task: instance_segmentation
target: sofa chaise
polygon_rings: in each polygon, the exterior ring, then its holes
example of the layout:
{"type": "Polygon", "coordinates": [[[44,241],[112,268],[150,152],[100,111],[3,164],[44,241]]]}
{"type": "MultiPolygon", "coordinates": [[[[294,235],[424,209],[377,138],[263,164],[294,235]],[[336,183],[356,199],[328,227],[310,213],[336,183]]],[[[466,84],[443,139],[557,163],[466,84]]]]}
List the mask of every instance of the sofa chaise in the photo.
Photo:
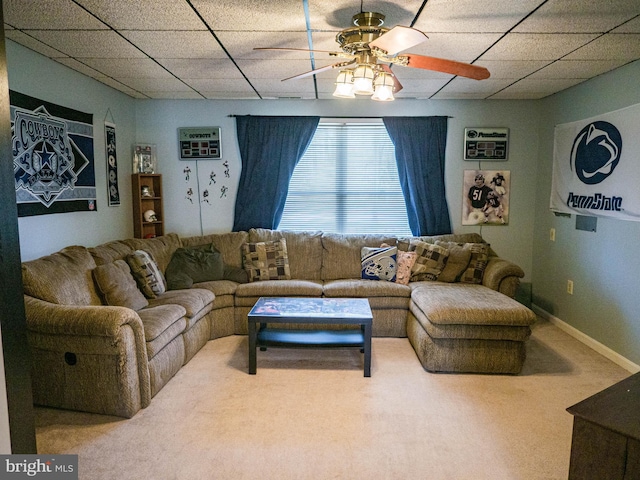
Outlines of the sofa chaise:
{"type": "MultiPolygon", "coordinates": [[[[128,417],[150,404],[152,397],[210,340],[225,336],[247,333],[247,314],[260,296],[338,297],[368,298],[373,312],[373,336],[408,337],[425,370],[439,372],[519,373],[525,358],[525,344],[536,316],[513,299],[524,272],[520,267],[497,256],[477,233],[424,237],[398,237],[387,235],[358,235],[252,229],[247,231],[184,237],[171,233],[158,238],[117,240],[93,247],[74,246],[22,264],[28,334],[33,361],[32,372],[34,403],[46,406],[128,417]],[[409,257],[414,261],[403,281],[363,278],[363,247],[372,250],[392,249],[398,260],[409,257]]],[[[380,262],[372,265],[382,270],[380,262]]]]}

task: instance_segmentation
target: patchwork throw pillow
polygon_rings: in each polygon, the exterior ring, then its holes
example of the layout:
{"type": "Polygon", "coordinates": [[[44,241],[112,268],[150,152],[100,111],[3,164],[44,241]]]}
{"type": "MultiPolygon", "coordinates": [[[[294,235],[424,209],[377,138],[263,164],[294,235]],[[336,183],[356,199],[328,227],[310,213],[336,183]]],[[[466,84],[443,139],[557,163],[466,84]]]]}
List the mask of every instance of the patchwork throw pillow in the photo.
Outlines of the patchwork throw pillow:
{"type": "Polygon", "coordinates": [[[487,265],[490,245],[485,243],[468,243],[463,246],[471,250],[471,256],[469,264],[460,277],[460,283],[466,283],[481,284],[484,271],[487,265]]]}
{"type": "Polygon", "coordinates": [[[397,258],[397,264],[396,283],[408,285],[410,281],[412,268],[416,261],[417,257],[417,253],[414,251],[408,252],[402,251],[398,251],[397,258]]]}
{"type": "Polygon", "coordinates": [[[416,251],[417,257],[412,269],[410,281],[421,281],[428,280],[432,281],[436,280],[444,268],[449,254],[447,249],[441,246],[436,245],[417,240],[413,240],[410,244],[409,251],[416,251]]]}
{"type": "Polygon", "coordinates": [[[276,241],[271,241],[251,243],[246,243],[242,245],[243,260],[243,266],[247,273],[250,282],[265,280],[279,280],[291,278],[287,251],[286,240],[283,238],[276,241]]]}
{"type": "Polygon", "coordinates": [[[471,258],[471,244],[461,244],[454,242],[446,242],[438,240],[434,243],[448,249],[449,255],[444,269],[438,277],[438,281],[450,283],[457,282],[462,274],[468,266],[471,258]]]}
{"type": "Polygon", "coordinates": [[[394,282],[396,280],[397,260],[397,247],[385,246],[387,247],[361,247],[361,278],[372,280],[382,280],[394,282]]]}
{"type": "Polygon", "coordinates": [[[130,267],[134,278],[145,297],[153,299],[166,291],[166,282],[164,277],[157,264],[149,252],[142,250],[136,250],[125,258],[130,267]]]}
{"type": "Polygon", "coordinates": [[[147,306],[149,303],[147,299],[138,288],[136,281],[133,277],[129,265],[123,260],[116,260],[114,262],[96,267],[93,271],[93,277],[106,305],[127,307],[137,311],[147,306]]]}

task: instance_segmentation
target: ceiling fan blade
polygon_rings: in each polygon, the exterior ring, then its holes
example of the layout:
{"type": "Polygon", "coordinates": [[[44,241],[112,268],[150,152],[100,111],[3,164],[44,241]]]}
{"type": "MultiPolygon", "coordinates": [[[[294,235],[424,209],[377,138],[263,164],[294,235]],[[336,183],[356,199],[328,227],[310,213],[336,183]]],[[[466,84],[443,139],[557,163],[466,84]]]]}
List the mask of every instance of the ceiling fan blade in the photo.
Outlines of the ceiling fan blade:
{"type": "Polygon", "coordinates": [[[444,59],[413,54],[404,54],[401,56],[407,58],[408,62],[405,66],[422,69],[432,70],[456,75],[478,80],[486,79],[490,77],[490,73],[486,68],[470,64],[444,59]]]}
{"type": "Polygon", "coordinates": [[[319,68],[297,75],[283,79],[282,81],[286,81],[288,80],[304,78],[321,72],[337,68],[341,68],[355,63],[356,59],[346,62],[340,62],[319,68]]]}
{"type": "Polygon", "coordinates": [[[399,26],[395,26],[375,40],[369,43],[370,48],[381,51],[385,55],[394,55],[401,51],[405,50],[421,43],[428,39],[427,35],[420,31],[411,27],[399,26]]]}
{"type": "Polygon", "coordinates": [[[382,64],[378,65],[387,73],[391,74],[392,77],[394,82],[394,93],[398,93],[403,87],[389,66],[382,64]]]}

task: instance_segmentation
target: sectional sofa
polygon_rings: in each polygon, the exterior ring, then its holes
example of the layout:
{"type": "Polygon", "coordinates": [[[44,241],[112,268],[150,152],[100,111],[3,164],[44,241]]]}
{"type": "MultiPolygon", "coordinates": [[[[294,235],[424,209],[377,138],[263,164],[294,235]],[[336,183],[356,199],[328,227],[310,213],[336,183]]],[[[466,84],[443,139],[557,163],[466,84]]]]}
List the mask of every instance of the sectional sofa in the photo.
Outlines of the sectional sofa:
{"type": "Polygon", "coordinates": [[[518,266],[497,256],[477,233],[423,237],[401,237],[381,235],[354,235],[254,229],[247,231],[184,237],[172,234],[150,239],[128,239],[110,242],[94,247],[72,246],[22,265],[28,333],[33,362],[32,375],[34,402],[39,405],[128,417],[145,407],[162,388],[207,342],[223,336],[247,334],[247,314],[260,296],[341,297],[368,297],[373,314],[373,336],[408,337],[425,369],[444,372],[519,373],[525,358],[525,344],[535,317],[531,311],[513,299],[524,271],[518,266]],[[397,257],[414,261],[402,279],[362,279],[363,247],[397,250],[397,257]]]}

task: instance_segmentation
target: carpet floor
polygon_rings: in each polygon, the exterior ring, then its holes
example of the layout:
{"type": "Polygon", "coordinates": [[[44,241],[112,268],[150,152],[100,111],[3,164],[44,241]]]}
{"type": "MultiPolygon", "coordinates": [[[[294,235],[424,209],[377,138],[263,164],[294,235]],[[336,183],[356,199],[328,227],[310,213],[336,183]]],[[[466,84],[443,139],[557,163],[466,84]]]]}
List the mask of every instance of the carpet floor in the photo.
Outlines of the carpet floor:
{"type": "Polygon", "coordinates": [[[521,375],[432,374],[423,370],[407,338],[373,338],[371,378],[363,377],[361,353],[353,349],[272,349],[258,353],[258,375],[247,375],[247,336],[233,336],[210,341],[153,399],[150,406],[128,419],[36,407],[36,434],[39,454],[79,454],[79,479],[103,480],[244,479],[464,479],[567,479],[573,419],[566,408],[631,375],[626,371],[546,321],[539,319],[527,344],[527,359],[521,375]]]}

